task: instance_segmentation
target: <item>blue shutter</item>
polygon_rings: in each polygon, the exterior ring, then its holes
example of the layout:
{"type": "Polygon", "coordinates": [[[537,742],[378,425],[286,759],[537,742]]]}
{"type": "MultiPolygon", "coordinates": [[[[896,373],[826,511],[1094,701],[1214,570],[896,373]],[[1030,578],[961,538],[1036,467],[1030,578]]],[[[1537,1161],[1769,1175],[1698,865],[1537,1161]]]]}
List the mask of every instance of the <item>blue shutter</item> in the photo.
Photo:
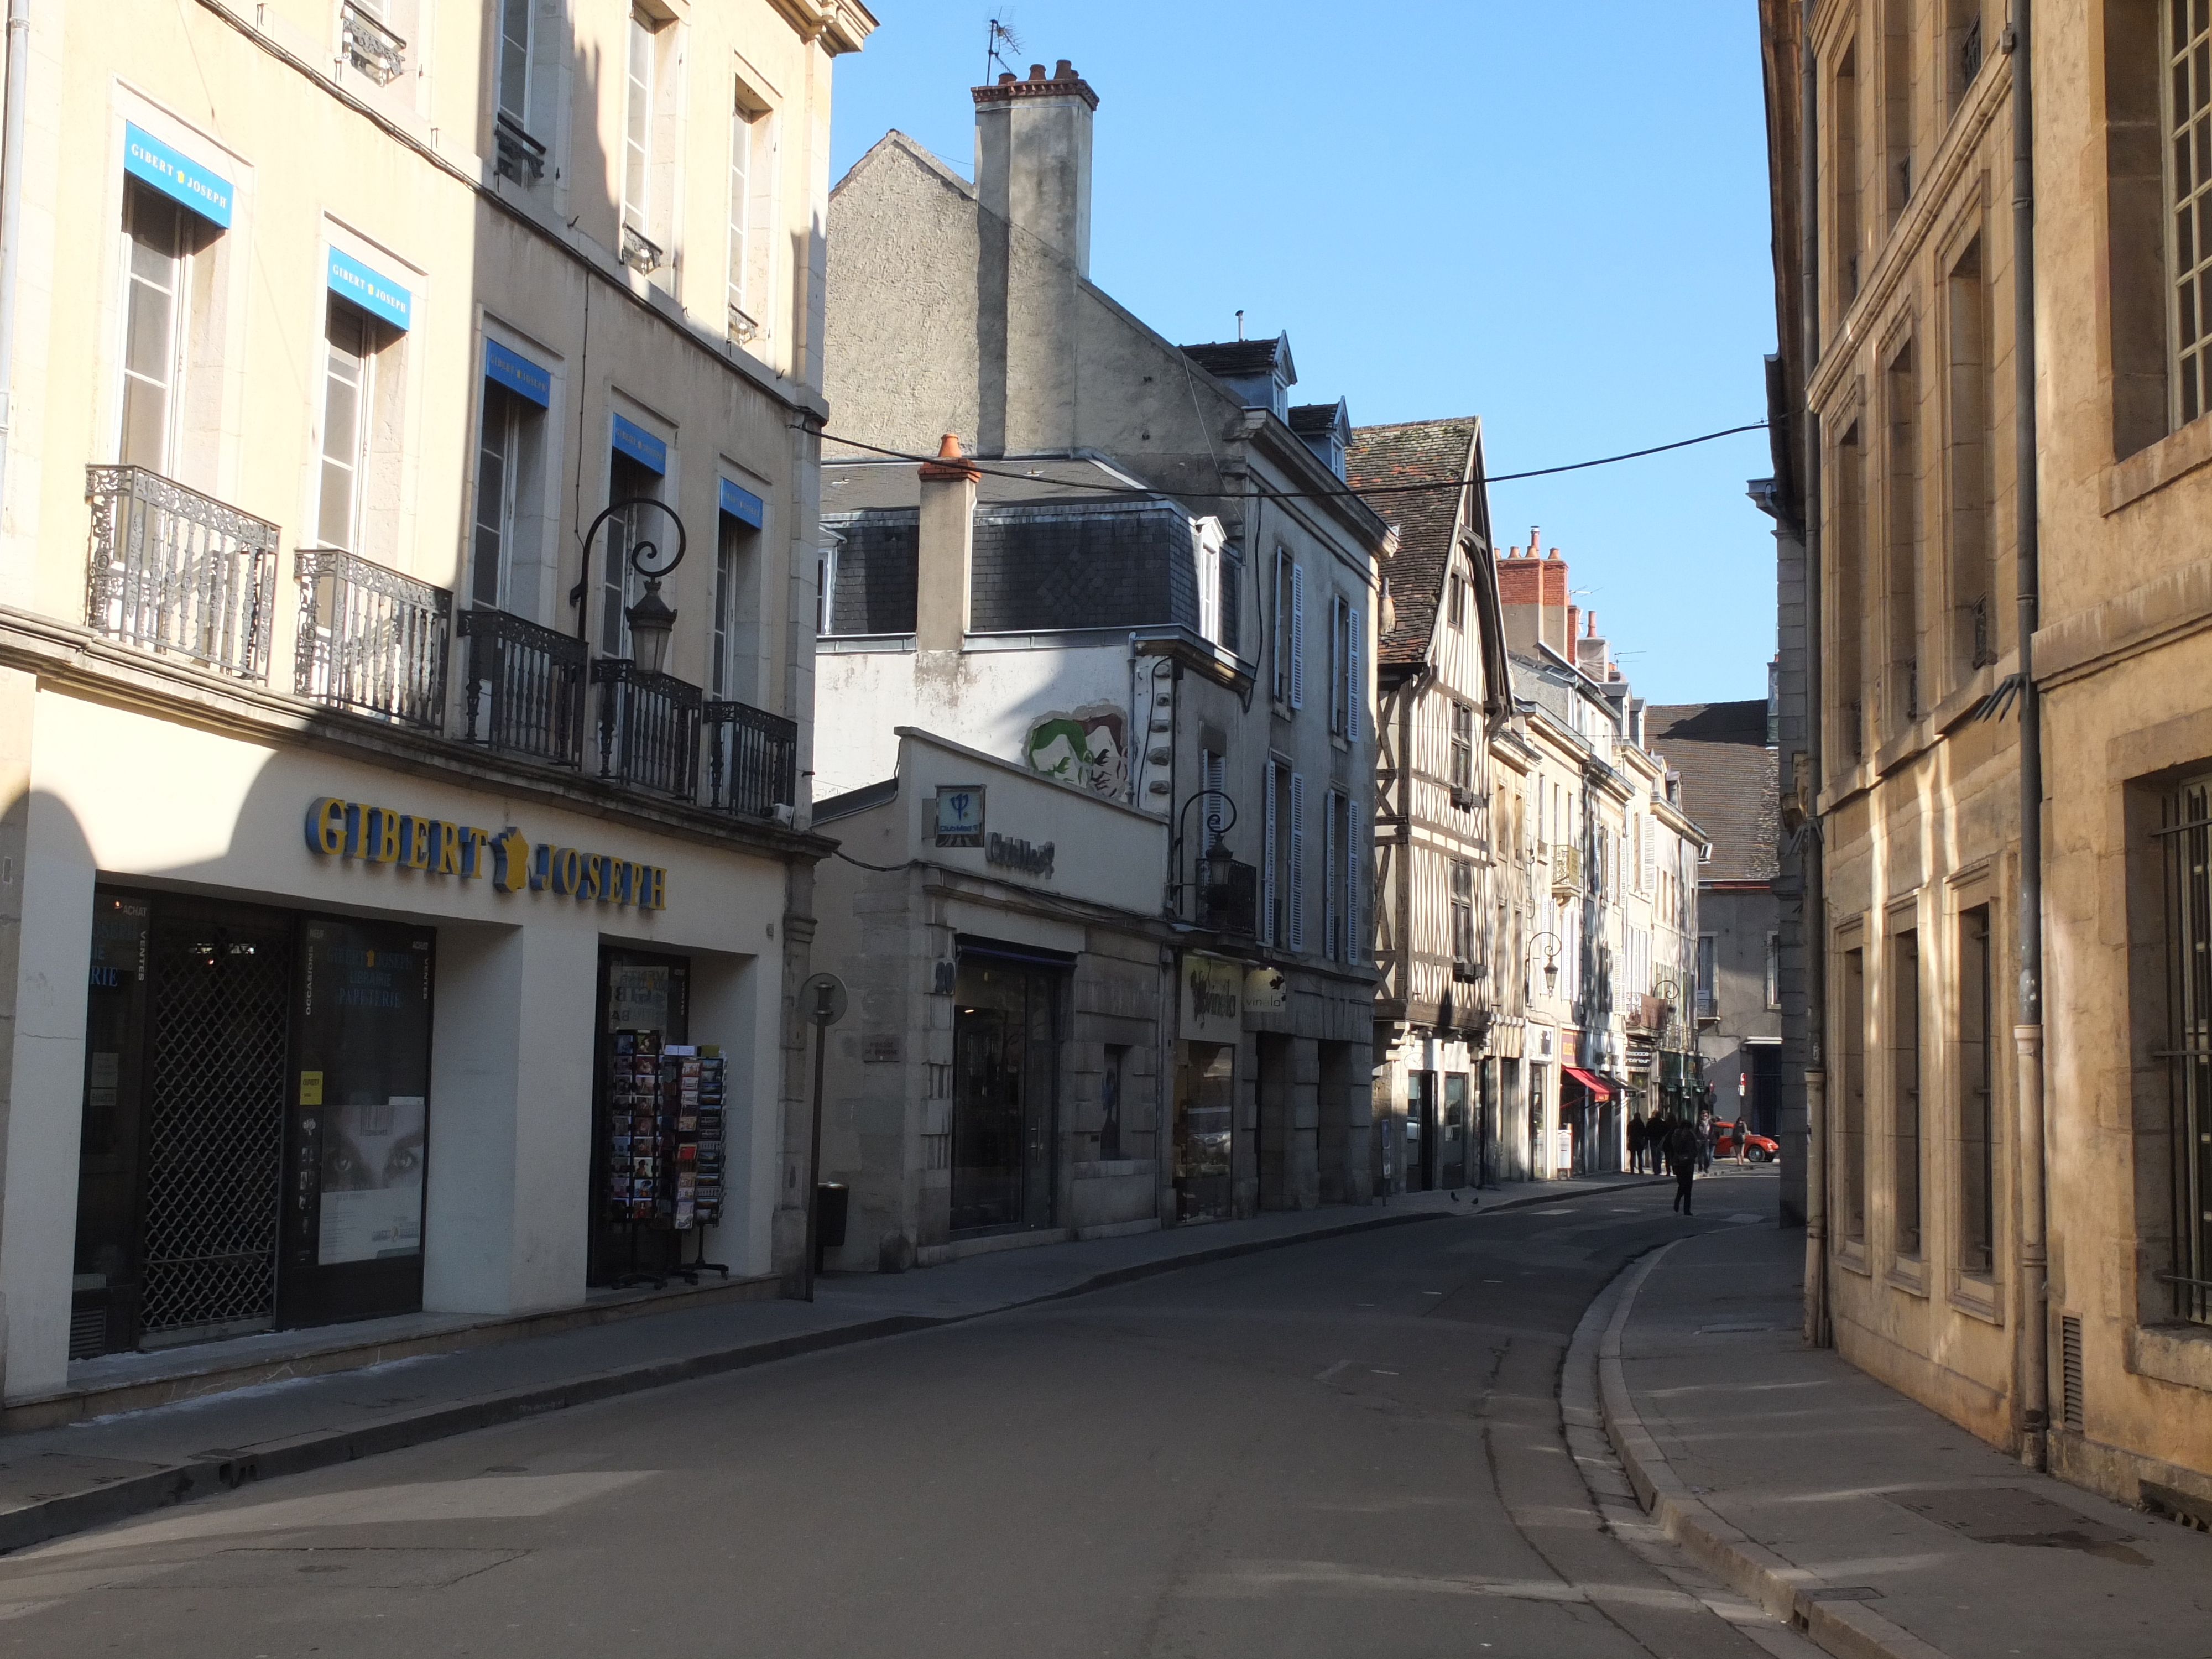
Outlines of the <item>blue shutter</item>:
{"type": "Polygon", "coordinates": [[[1290,778],[1289,808],[1291,821],[1289,830],[1289,949],[1302,952],[1305,948],[1303,871],[1304,786],[1302,775],[1293,773],[1290,778]]]}
{"type": "Polygon", "coordinates": [[[1290,634],[1290,704],[1294,708],[1303,708],[1303,672],[1304,650],[1304,581],[1302,567],[1293,564],[1291,570],[1291,610],[1290,634]]]}
{"type": "Polygon", "coordinates": [[[1348,611],[1348,669],[1346,691],[1346,736],[1354,743],[1359,739],[1363,684],[1362,665],[1361,613],[1356,607],[1348,611]]]}
{"type": "Polygon", "coordinates": [[[1278,786],[1278,765],[1272,758],[1265,766],[1263,799],[1262,915],[1261,933],[1267,944],[1279,944],[1277,931],[1278,868],[1276,802],[1278,786]]]}
{"type": "Polygon", "coordinates": [[[1325,794],[1323,886],[1324,908],[1323,955],[1332,962],[1339,957],[1337,926],[1339,920],[1336,896],[1337,867],[1336,864],[1338,806],[1340,797],[1333,790],[1325,794]]]}
{"type": "Polygon", "coordinates": [[[1346,830],[1345,852],[1346,912],[1346,961],[1350,964],[1364,966],[1370,958],[1361,929],[1361,875],[1364,839],[1360,819],[1354,811],[1352,800],[1347,797],[1346,807],[1346,830]]]}

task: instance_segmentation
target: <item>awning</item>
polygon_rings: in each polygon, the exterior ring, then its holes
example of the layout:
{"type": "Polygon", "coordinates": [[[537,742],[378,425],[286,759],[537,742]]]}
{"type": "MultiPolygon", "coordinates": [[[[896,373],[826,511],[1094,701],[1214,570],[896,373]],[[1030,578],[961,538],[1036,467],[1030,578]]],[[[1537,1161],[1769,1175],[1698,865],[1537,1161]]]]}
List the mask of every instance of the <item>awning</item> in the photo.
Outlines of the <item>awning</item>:
{"type": "Polygon", "coordinates": [[[1594,1075],[1576,1066],[1567,1066],[1562,1068],[1565,1074],[1576,1079],[1595,1098],[1601,1100],[1610,1098],[1612,1090],[1594,1075]]]}

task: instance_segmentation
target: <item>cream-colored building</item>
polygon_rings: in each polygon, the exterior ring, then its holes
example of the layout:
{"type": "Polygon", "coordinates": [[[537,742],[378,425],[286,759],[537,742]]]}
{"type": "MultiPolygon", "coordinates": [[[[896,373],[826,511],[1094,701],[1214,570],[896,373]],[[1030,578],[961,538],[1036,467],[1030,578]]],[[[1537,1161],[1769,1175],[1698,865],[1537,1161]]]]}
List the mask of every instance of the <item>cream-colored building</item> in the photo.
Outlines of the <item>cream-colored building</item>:
{"type": "Polygon", "coordinates": [[[1806,52],[1795,5],[1764,6],[1778,193],[1806,234],[1777,240],[1787,418],[1803,461],[1783,516],[1802,524],[1817,697],[1783,754],[1785,824],[1817,816],[1826,903],[1811,1080],[1810,1323],[1850,1359],[1997,1443],[2124,1499],[2212,1514],[2212,1115],[2202,958],[2212,740],[2212,594],[2201,534],[2212,505],[2212,431],[2200,295],[2212,112],[2205,13],[2175,0],[2104,0],[2081,8],[1826,3],[1814,7],[1806,52]],[[2033,191],[2018,191],[2012,165],[2021,70],[2032,64],[2033,191]]]}
{"type": "Polygon", "coordinates": [[[580,1304],[594,1285],[702,1254],[742,1276],[794,1262],[803,1127],[786,1123],[787,978],[805,973],[811,869],[827,845],[806,831],[830,70],[873,25],[852,1],[270,0],[262,5],[31,3],[9,63],[0,336],[8,416],[0,498],[0,737],[9,805],[0,824],[7,1106],[0,1243],[9,1404],[96,1388],[116,1352],[414,1310],[494,1316],[580,1304]]]}

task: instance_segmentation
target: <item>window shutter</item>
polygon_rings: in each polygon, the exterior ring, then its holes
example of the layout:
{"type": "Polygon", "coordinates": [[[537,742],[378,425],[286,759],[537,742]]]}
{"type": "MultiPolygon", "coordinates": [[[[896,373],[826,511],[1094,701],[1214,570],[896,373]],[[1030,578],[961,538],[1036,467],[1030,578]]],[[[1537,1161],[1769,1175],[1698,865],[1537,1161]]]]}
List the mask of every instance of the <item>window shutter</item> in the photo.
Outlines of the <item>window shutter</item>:
{"type": "Polygon", "coordinates": [[[1304,653],[1304,581],[1302,567],[1293,564],[1291,568],[1291,605],[1289,639],[1291,656],[1289,667],[1290,703],[1293,708],[1303,708],[1303,670],[1304,653]]]}
{"type": "Polygon", "coordinates": [[[1292,773],[1290,779],[1289,802],[1290,819],[1288,845],[1289,949],[1300,952],[1305,949],[1303,872],[1303,851],[1304,786],[1302,775],[1292,773]]]}
{"type": "Polygon", "coordinates": [[[1346,798],[1345,890],[1346,937],[1345,959],[1348,964],[1365,965],[1370,959],[1361,929],[1361,879],[1363,837],[1360,822],[1353,811],[1352,798],[1346,798]]]}
{"type": "Polygon", "coordinates": [[[1336,860],[1339,796],[1332,790],[1324,795],[1324,857],[1323,872],[1324,927],[1323,955],[1332,962],[1339,957],[1337,927],[1339,920],[1336,890],[1337,870],[1336,860]]]}
{"type": "Polygon", "coordinates": [[[1356,743],[1360,734],[1362,679],[1361,613],[1356,607],[1348,609],[1347,645],[1347,681],[1346,692],[1347,738],[1356,743]]]}
{"type": "Polygon", "coordinates": [[[1266,763],[1263,795],[1262,932],[1267,944],[1279,944],[1277,933],[1277,911],[1279,886],[1278,834],[1276,805],[1279,784],[1279,767],[1272,758],[1266,763]]]}
{"type": "MultiPolygon", "coordinates": [[[[1225,759],[1224,756],[1208,751],[1202,755],[1202,787],[1207,790],[1225,793],[1225,759]]],[[[1201,811],[1206,827],[1205,850],[1210,853],[1221,838],[1222,795],[1217,793],[1201,811]]]]}
{"type": "Polygon", "coordinates": [[[1656,822],[1650,814],[1644,814],[1639,820],[1640,848],[1639,852],[1640,886],[1646,892],[1652,890],[1656,881],[1656,822]]]}

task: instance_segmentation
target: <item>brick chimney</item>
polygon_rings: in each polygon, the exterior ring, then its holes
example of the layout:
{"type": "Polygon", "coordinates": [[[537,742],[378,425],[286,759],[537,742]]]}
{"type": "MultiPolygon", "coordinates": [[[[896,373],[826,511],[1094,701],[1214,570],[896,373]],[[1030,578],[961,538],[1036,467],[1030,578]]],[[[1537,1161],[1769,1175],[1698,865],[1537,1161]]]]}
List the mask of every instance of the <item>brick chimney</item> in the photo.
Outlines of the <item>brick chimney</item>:
{"type": "Polygon", "coordinates": [[[1533,657],[1541,643],[1565,657],[1571,652],[1572,608],[1568,604],[1567,566],[1553,549],[1549,557],[1541,556],[1540,531],[1533,526],[1527,548],[1513,548],[1498,567],[1500,598],[1509,648],[1533,657]]]}
{"type": "Polygon", "coordinates": [[[997,84],[972,88],[975,113],[975,180],[982,207],[1053,247],[1072,262],[1078,274],[1087,277],[1091,240],[1093,114],[1098,97],[1066,59],[1048,76],[1042,64],[1032,65],[1025,80],[1004,73],[997,84]]]}
{"type": "Polygon", "coordinates": [[[972,568],[974,511],[981,472],[963,457],[957,434],[945,434],[938,458],[919,466],[921,497],[917,539],[916,652],[959,652],[964,647],[972,568]]]}

